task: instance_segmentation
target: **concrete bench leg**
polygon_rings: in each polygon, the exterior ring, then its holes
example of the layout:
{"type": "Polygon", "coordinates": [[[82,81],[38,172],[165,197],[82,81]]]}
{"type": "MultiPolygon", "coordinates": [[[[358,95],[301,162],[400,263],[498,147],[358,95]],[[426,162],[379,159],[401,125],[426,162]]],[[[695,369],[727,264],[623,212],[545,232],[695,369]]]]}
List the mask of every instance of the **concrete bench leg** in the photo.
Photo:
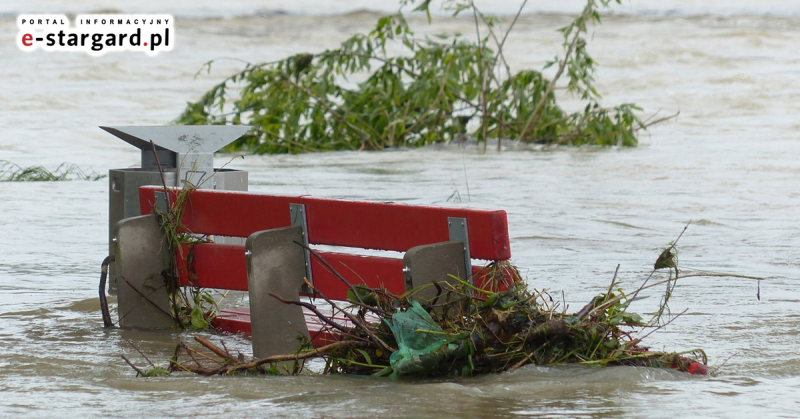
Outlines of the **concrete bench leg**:
{"type": "Polygon", "coordinates": [[[169,251],[163,240],[162,233],[155,215],[147,215],[124,219],[117,224],[115,230],[115,266],[119,279],[117,286],[119,319],[119,327],[149,329],[168,329],[176,327],[170,312],[169,296],[166,280],[161,273],[169,268],[169,251]]]}
{"type": "MultiPolygon", "coordinates": [[[[305,265],[304,249],[294,242],[303,243],[302,230],[300,226],[261,231],[253,234],[246,240],[248,282],[251,320],[253,352],[256,358],[262,358],[274,355],[295,353],[298,347],[297,334],[309,337],[309,333],[301,307],[282,303],[268,294],[272,292],[288,300],[296,300],[306,274],[305,265]]],[[[285,363],[290,368],[293,363],[285,363]]]]}
{"type": "MultiPolygon", "coordinates": [[[[417,288],[436,282],[454,283],[458,282],[447,276],[452,275],[462,278],[466,278],[464,259],[464,243],[451,241],[413,247],[405,253],[403,260],[404,267],[403,271],[406,282],[406,289],[417,288]]],[[[436,297],[437,291],[435,287],[430,286],[415,293],[412,298],[422,303],[429,302],[436,297]]]]}

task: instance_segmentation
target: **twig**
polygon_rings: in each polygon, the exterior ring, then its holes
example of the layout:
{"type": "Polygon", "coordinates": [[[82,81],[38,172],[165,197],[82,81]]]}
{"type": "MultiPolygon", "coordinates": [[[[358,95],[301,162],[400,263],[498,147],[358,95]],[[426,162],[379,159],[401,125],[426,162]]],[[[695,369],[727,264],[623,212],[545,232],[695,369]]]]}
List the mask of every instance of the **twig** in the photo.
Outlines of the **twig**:
{"type": "MultiPolygon", "coordinates": [[[[220,365],[230,364],[230,361],[222,362],[218,359],[199,351],[185,345],[185,349],[188,354],[193,353],[199,355],[204,358],[216,363],[220,365]]],[[[192,358],[198,365],[202,365],[193,357],[192,358]]],[[[222,357],[226,360],[228,358],[222,357]]]]}
{"type": "Polygon", "coordinates": [[[359,319],[351,313],[340,308],[339,306],[316,289],[307,278],[304,278],[306,285],[313,291],[319,294],[321,298],[322,298],[335,309],[341,312],[355,325],[363,330],[372,340],[376,344],[388,353],[394,353],[397,349],[391,347],[376,335],[359,319]]]}
{"type": "Polygon", "coordinates": [[[508,369],[507,372],[510,372],[515,370],[523,366],[527,363],[531,361],[528,354],[523,354],[525,355],[522,360],[521,360],[508,369]]]}
{"type": "Polygon", "coordinates": [[[511,31],[515,25],[522,12],[528,1],[529,0],[524,0],[521,5],[508,29],[504,35],[502,40],[498,46],[498,51],[495,57],[495,63],[498,57],[502,57],[503,61],[506,66],[509,77],[511,76],[510,67],[507,63],[503,54],[503,48],[506,41],[511,31]]]}
{"type": "Polygon", "coordinates": [[[638,341],[642,341],[652,334],[653,333],[665,327],[679,317],[684,314],[689,310],[685,308],[685,310],[678,314],[674,316],[669,320],[665,323],[654,328],[645,335],[640,338],[638,338],[638,341]]]}
{"type": "MultiPolygon", "coordinates": [[[[347,126],[361,135],[363,140],[371,143],[374,147],[378,148],[371,136],[366,132],[364,130],[353,124],[337,112],[330,106],[329,107],[327,99],[321,98],[307,88],[296,83],[289,77],[285,74],[281,72],[279,74],[281,78],[292,85],[296,88],[315,100],[321,105],[337,119],[347,126]]],[[[377,132],[373,133],[378,136],[377,132]]],[[[368,125],[367,127],[371,129],[368,125]]]]}
{"type": "Polygon", "coordinates": [[[757,282],[758,285],[757,290],[757,298],[759,302],[760,300],[760,286],[761,280],[760,278],[757,282]]]}
{"type": "Polygon", "coordinates": [[[123,355],[121,355],[121,358],[130,366],[137,372],[137,376],[143,376],[145,375],[143,371],[142,371],[138,368],[127,358],[123,355]]]}
{"type": "Polygon", "coordinates": [[[268,363],[287,361],[294,361],[323,355],[337,348],[352,346],[369,346],[370,344],[366,342],[354,341],[339,341],[322,347],[294,354],[276,355],[260,359],[252,362],[226,367],[222,373],[228,374],[235,371],[253,368],[268,363]]]}
{"type": "MultiPolygon", "coordinates": [[[[753,276],[730,274],[721,274],[704,273],[700,274],[691,274],[680,276],[678,276],[654,283],[646,286],[642,286],[637,292],[643,290],[681,279],[696,277],[732,277],[759,280],[763,280],[763,278],[753,276]]],[[[611,305],[627,297],[624,295],[620,295],[594,308],[589,314],[593,314],[599,310],[604,310],[611,305]]]]}
{"type": "Polygon", "coordinates": [[[183,347],[182,343],[179,343],[176,347],[174,351],[173,356],[170,360],[168,368],[168,371],[171,372],[175,371],[176,367],[182,367],[178,362],[178,360],[181,348],[183,347]]]}
{"type": "Polygon", "coordinates": [[[207,61],[201,65],[200,69],[195,73],[194,78],[195,79],[202,73],[203,69],[208,69],[209,74],[211,70],[211,65],[215,62],[221,60],[225,60],[238,61],[246,64],[248,69],[253,64],[250,62],[239,58],[231,57],[218,57],[207,61]]]}
{"type": "Polygon", "coordinates": [[[671,247],[675,248],[674,247],[678,244],[677,243],[688,228],[691,222],[691,219],[684,228],[676,239],[672,242],[671,247]]]}
{"type": "MultiPolygon", "coordinates": [[[[589,313],[593,312],[596,302],[594,298],[589,303],[584,306],[576,315],[581,320],[585,318],[589,313]]],[[[613,287],[616,282],[616,280],[620,266],[619,263],[616,268],[615,272],[608,290],[606,294],[604,302],[609,299],[613,289],[613,287]]]]}
{"type": "Polygon", "coordinates": [[[445,69],[444,76],[444,80],[439,80],[438,76],[436,81],[439,81],[440,87],[439,91],[435,99],[431,105],[422,116],[417,119],[414,124],[404,130],[400,137],[405,138],[406,134],[414,130],[427,116],[431,114],[438,105],[440,100],[444,96],[444,92],[449,76],[449,72],[453,61],[449,61],[445,69]]]}
{"type": "Polygon", "coordinates": [[[556,74],[548,85],[542,97],[528,119],[523,129],[520,134],[520,140],[523,140],[532,126],[538,123],[539,115],[544,108],[544,106],[551,95],[557,81],[563,73],[570,56],[574,50],[580,37],[581,32],[585,29],[585,20],[591,10],[591,8],[587,6],[584,12],[584,20],[581,26],[575,26],[575,34],[565,54],[564,60],[561,62],[556,74]]]}
{"type": "Polygon", "coordinates": [[[306,302],[298,301],[287,300],[278,295],[274,293],[270,292],[269,295],[276,299],[285,304],[289,304],[296,305],[307,308],[315,314],[318,318],[332,327],[338,330],[343,333],[349,334],[350,330],[336,323],[332,320],[324,315],[311,304],[306,302]]]}
{"type": "Polygon", "coordinates": [[[202,367],[202,366],[198,360],[192,355],[192,352],[199,353],[186,345],[182,342],[181,343],[182,347],[186,350],[187,355],[196,363],[198,367],[202,367]]]}
{"type": "Polygon", "coordinates": [[[645,128],[677,117],[680,113],[680,111],[679,111],[674,114],[657,119],[651,122],[644,121],[639,127],[638,129],[645,128]]]}
{"type": "Polygon", "coordinates": [[[613,286],[615,285],[616,281],[616,280],[620,266],[620,264],[618,264],[615,270],[615,272],[612,278],[611,285],[610,283],[609,288],[606,294],[606,299],[610,298],[610,296],[613,290],[613,286]]]}
{"type": "Polygon", "coordinates": [[[361,298],[358,293],[354,286],[347,280],[331,265],[315,251],[301,242],[293,241],[296,244],[300,246],[304,249],[308,251],[315,257],[327,268],[341,281],[342,281],[355,296],[358,301],[363,305],[367,306],[366,305],[361,298]]]}
{"type": "Polygon", "coordinates": [[[156,367],[155,366],[143,352],[139,350],[133,342],[128,339],[124,337],[121,337],[130,344],[152,367],[156,367]]]}
{"type": "Polygon", "coordinates": [[[714,370],[709,372],[709,375],[716,375],[721,368],[729,361],[734,357],[740,354],[738,352],[733,354],[726,359],[718,366],[714,368],[714,370]]]}
{"type": "Polygon", "coordinates": [[[482,52],[483,50],[478,19],[478,10],[473,1],[471,3],[473,11],[478,48],[477,51],[478,70],[481,78],[480,107],[481,113],[481,131],[485,150],[488,128],[487,105],[487,86],[488,66],[485,68],[483,64],[483,59],[482,52]]]}
{"type": "MultiPolygon", "coordinates": [[[[630,300],[633,301],[637,297],[639,293],[645,286],[655,273],[657,269],[653,269],[649,275],[637,291],[631,296],[630,300]]],[[[679,240],[688,228],[691,222],[691,219],[686,225],[677,238],[670,244],[670,248],[674,248],[679,240]]],[[[677,274],[675,279],[677,280],[677,274]]]]}
{"type": "Polygon", "coordinates": [[[231,354],[224,350],[218,347],[212,343],[207,339],[198,335],[194,337],[195,341],[196,341],[220,357],[226,359],[231,360],[235,359],[231,354]]]}
{"type": "MultiPolygon", "coordinates": [[[[231,359],[233,360],[234,358],[230,351],[228,349],[223,340],[220,340],[220,344],[222,345],[222,350],[223,348],[224,352],[228,354],[230,358],[231,359]]],[[[241,357],[241,351],[239,354],[239,357],[241,357]]]]}

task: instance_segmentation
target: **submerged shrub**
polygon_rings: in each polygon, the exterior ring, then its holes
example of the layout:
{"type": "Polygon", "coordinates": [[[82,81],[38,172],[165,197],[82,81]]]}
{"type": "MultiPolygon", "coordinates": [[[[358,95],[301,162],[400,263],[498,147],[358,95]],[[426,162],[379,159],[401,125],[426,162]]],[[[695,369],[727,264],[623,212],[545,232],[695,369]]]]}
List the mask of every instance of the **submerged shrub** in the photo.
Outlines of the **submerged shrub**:
{"type": "MultiPolygon", "coordinates": [[[[596,64],[587,51],[585,37],[588,25],[601,22],[598,9],[608,6],[611,0],[588,0],[581,14],[560,30],[563,36],[564,56],[548,63],[545,67],[556,66],[556,75],[548,81],[540,71],[528,69],[513,73],[503,57],[503,45],[519,14],[504,33],[498,32],[497,19],[482,12],[469,0],[444,0],[444,7],[455,15],[468,12],[474,16],[478,40],[473,42],[459,35],[415,36],[402,12],[380,18],[372,32],[352,36],[335,49],[313,54],[298,54],[276,61],[252,64],[213,87],[196,102],[190,103],[175,122],[181,124],[248,124],[256,127],[252,132],[233,143],[227,150],[246,149],[256,153],[277,153],[353,149],[375,150],[393,146],[417,146],[475,137],[480,143],[492,138],[551,144],[637,145],[637,131],[645,126],[635,113],[639,108],[633,104],[624,104],[611,108],[601,108],[593,77],[596,64]],[[568,91],[579,96],[587,104],[582,112],[568,113],[558,106],[553,89],[562,75],[566,75],[568,91]],[[353,78],[364,79],[355,85],[347,82],[353,78]],[[237,90],[236,96],[229,99],[229,92],[237,90]]],[[[430,22],[430,0],[422,0],[413,11],[427,13],[430,22]]],[[[211,71],[212,60],[203,66],[211,71]]],[[[402,4],[414,4],[414,0],[404,0],[402,4]]]]}

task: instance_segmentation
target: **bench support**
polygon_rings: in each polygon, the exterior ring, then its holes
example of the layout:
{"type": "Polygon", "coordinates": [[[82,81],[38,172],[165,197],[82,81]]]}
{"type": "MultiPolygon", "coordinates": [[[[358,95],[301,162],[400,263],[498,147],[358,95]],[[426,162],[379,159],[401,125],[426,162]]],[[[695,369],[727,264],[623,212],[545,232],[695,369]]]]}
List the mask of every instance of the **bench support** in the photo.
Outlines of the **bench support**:
{"type": "MultiPolygon", "coordinates": [[[[255,358],[263,358],[274,355],[295,353],[298,346],[298,333],[308,338],[309,334],[301,306],[283,304],[268,294],[274,293],[288,300],[297,300],[300,289],[304,283],[303,278],[306,274],[304,249],[293,242],[303,243],[302,227],[295,226],[256,232],[248,237],[246,243],[246,254],[253,351],[255,358]]],[[[291,368],[292,362],[285,364],[291,368]]]]}
{"type": "MultiPolygon", "coordinates": [[[[406,252],[403,259],[403,271],[406,282],[406,289],[418,288],[435,282],[455,283],[456,281],[447,275],[452,275],[465,279],[464,264],[464,243],[451,241],[413,247],[406,252]]],[[[429,302],[436,297],[437,289],[433,286],[429,286],[414,293],[412,298],[423,303],[429,302]]]]}
{"type": "Polygon", "coordinates": [[[119,281],[117,285],[119,320],[119,327],[149,329],[170,329],[176,326],[170,313],[169,294],[162,272],[168,270],[170,257],[167,245],[163,241],[161,230],[155,214],[124,219],[116,225],[114,238],[116,259],[115,268],[118,273],[119,281]]]}

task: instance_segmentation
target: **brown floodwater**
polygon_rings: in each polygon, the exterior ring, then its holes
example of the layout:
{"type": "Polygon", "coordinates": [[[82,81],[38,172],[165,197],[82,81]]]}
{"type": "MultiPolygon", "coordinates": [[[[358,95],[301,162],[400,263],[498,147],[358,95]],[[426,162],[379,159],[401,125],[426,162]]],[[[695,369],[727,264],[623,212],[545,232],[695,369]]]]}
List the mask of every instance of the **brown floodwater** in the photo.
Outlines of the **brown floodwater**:
{"type": "MultiPolygon", "coordinates": [[[[610,16],[593,33],[589,49],[601,67],[595,77],[605,105],[634,101],[644,108],[644,116],[681,114],[643,134],[638,148],[532,150],[506,141],[504,151],[444,145],[412,150],[245,157],[229,166],[250,171],[251,191],[506,209],[513,257],[532,287],[545,288],[575,311],[607,287],[618,263],[625,288],[635,288],[645,277],[659,253],[691,221],[680,243],[680,262],[690,268],[764,276],[758,301],[756,281],[733,278],[694,278],[678,284],[671,302],[672,312],[688,312],[645,341],[654,349],[676,351],[705,348],[718,375],[705,378],[649,368],[525,367],[515,372],[469,379],[395,381],[361,377],[199,377],[181,374],[164,378],[137,378],[121,354],[144,366],[131,341],[155,363],[165,363],[178,340],[191,340],[191,334],[103,330],[97,295],[99,267],[107,248],[108,182],[0,183],[0,416],[62,416],[405,417],[754,417],[795,417],[800,408],[800,140],[800,52],[800,28],[795,11],[737,1],[720,15],[677,0],[668,3],[678,11],[633,6],[629,14],[610,16]],[[447,202],[456,190],[463,202],[447,202]]],[[[13,15],[0,19],[0,31],[8,40],[0,45],[0,160],[54,168],[65,160],[99,172],[137,165],[139,152],[96,126],[168,124],[189,100],[243,65],[236,61],[219,61],[208,75],[193,76],[203,62],[220,56],[256,61],[332,47],[355,30],[366,30],[379,15],[363,11],[327,16],[311,13],[269,14],[219,18],[201,8],[197,16],[177,19],[175,50],[152,58],[127,52],[96,57],[69,53],[19,52],[10,38],[16,31],[13,15]]],[[[568,15],[555,13],[524,15],[510,38],[506,55],[514,68],[539,67],[558,52],[559,37],[553,30],[568,21],[568,15]]],[[[470,19],[443,19],[427,30],[471,33],[470,19]]],[[[632,310],[647,314],[657,307],[662,290],[654,290],[632,310]]],[[[228,336],[226,344],[248,353],[247,340],[228,336]]],[[[218,155],[218,166],[234,157],[218,155]]]]}

